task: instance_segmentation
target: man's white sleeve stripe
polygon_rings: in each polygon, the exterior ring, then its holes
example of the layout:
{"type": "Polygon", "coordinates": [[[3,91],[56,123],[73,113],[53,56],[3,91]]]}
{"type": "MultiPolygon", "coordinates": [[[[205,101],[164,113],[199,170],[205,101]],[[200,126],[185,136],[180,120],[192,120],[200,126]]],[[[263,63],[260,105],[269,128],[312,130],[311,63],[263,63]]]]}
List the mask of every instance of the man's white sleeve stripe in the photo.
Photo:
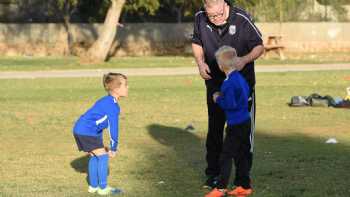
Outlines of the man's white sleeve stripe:
{"type": "Polygon", "coordinates": [[[194,15],[196,16],[202,13],[205,13],[205,11],[199,11],[194,15]]]}
{"type": "Polygon", "coordinates": [[[245,19],[246,19],[256,32],[261,39],[262,37],[262,36],[256,27],[247,17],[242,14],[238,13],[235,13],[240,16],[241,16],[245,19]]]}

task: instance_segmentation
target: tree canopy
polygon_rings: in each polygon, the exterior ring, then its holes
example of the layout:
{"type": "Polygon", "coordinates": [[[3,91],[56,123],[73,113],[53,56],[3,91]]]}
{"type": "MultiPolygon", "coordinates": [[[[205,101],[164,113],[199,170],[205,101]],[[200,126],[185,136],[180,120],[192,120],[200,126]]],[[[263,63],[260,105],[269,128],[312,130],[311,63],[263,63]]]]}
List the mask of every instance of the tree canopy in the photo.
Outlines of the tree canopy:
{"type": "MultiPolygon", "coordinates": [[[[280,21],[284,22],[293,21],[328,21],[332,20],[339,21],[348,21],[348,11],[344,5],[350,5],[350,0],[229,0],[233,3],[247,10],[253,15],[256,21],[265,22],[276,22],[280,21]],[[318,7],[316,11],[315,7],[318,7]]],[[[17,4],[19,8],[18,12],[10,15],[18,14],[17,22],[59,22],[63,20],[57,12],[57,7],[63,13],[70,16],[70,22],[103,22],[110,4],[110,0],[6,0],[7,3],[17,4]]],[[[202,0],[127,0],[122,12],[121,19],[122,22],[192,22],[195,13],[199,10],[202,5],[202,0]]],[[[6,22],[5,20],[0,18],[1,22],[6,22]]],[[[6,3],[0,1],[0,5],[6,3]]]]}
{"type": "MultiPolygon", "coordinates": [[[[345,5],[350,4],[350,0],[229,0],[234,4],[247,10],[252,14],[257,21],[267,22],[290,21],[325,21],[330,20],[328,15],[331,9],[335,13],[337,21],[347,21],[347,11],[344,6],[345,5]],[[321,12],[315,12],[314,7],[316,3],[326,8],[321,12]]],[[[124,8],[121,20],[125,22],[188,22],[193,21],[193,16],[202,7],[202,0],[128,0],[124,8]]],[[[81,18],[90,21],[102,21],[108,7],[109,0],[68,0],[73,2],[80,2],[78,9],[77,9],[81,15],[86,15],[81,18]]],[[[59,0],[62,1],[68,1],[66,0],[59,0]]]]}

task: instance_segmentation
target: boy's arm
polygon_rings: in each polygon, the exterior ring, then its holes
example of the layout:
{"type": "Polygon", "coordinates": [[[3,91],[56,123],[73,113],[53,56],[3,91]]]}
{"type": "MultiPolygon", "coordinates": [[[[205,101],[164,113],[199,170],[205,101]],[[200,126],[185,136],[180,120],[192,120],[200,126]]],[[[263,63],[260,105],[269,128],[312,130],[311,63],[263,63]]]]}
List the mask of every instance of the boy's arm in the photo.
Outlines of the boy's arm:
{"type": "Polygon", "coordinates": [[[221,95],[217,97],[215,102],[223,109],[235,109],[237,106],[237,104],[235,100],[235,97],[233,88],[227,88],[221,95]]]}
{"type": "Polygon", "coordinates": [[[109,118],[109,122],[110,128],[109,127],[110,143],[110,147],[111,151],[116,152],[117,150],[118,144],[119,124],[118,116],[112,116],[110,120],[109,118]]]}
{"type": "Polygon", "coordinates": [[[118,110],[114,110],[115,108],[115,106],[114,106],[110,108],[109,107],[108,113],[109,129],[108,127],[110,138],[110,148],[112,152],[116,152],[117,151],[118,143],[119,125],[119,114],[118,110]]]}

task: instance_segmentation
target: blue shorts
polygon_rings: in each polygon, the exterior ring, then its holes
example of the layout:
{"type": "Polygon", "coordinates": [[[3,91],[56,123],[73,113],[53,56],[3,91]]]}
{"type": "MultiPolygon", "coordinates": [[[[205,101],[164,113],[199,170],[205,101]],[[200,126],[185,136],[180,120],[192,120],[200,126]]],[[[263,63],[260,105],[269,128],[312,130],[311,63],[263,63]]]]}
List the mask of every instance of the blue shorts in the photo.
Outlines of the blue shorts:
{"type": "Polygon", "coordinates": [[[78,147],[79,151],[90,152],[96,149],[103,148],[104,148],[103,141],[101,137],[89,136],[74,134],[74,137],[78,147]]]}

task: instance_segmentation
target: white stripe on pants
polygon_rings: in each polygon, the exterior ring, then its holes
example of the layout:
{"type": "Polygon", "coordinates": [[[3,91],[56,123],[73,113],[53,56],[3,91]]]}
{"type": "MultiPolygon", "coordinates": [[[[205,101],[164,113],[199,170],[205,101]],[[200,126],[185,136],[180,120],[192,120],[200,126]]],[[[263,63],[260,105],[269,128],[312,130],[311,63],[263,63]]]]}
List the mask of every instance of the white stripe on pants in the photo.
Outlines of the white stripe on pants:
{"type": "Polygon", "coordinates": [[[251,128],[250,141],[251,147],[250,152],[253,153],[254,151],[254,141],[255,125],[255,90],[253,90],[252,97],[251,96],[252,100],[252,103],[250,112],[251,118],[251,128]]]}

